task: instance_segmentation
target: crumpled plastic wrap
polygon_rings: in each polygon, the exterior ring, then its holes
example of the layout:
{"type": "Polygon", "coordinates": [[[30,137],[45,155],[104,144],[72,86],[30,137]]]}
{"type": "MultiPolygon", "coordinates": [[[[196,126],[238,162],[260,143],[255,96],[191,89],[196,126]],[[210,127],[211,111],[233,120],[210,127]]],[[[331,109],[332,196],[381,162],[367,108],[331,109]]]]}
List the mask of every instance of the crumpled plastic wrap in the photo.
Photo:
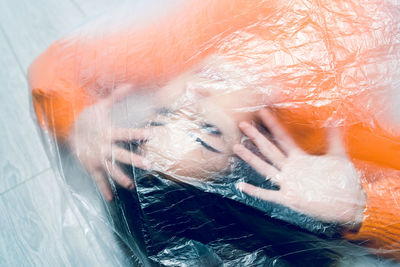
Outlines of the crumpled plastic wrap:
{"type": "MultiPolygon", "coordinates": [[[[88,237],[111,256],[115,248],[95,226],[95,220],[103,223],[126,256],[126,264],[141,266],[317,266],[330,265],[353,251],[354,255],[370,253],[400,261],[400,143],[399,110],[395,100],[400,74],[399,5],[389,1],[350,1],[187,0],[128,4],[92,21],[57,41],[32,63],[29,74],[33,105],[49,155],[80,211],[86,217],[88,237]],[[259,142],[238,126],[241,121],[248,121],[265,139],[259,142]],[[245,157],[232,147],[239,143],[253,153],[253,158],[245,157]],[[286,131],[286,141],[278,134],[286,131]],[[336,141],[332,141],[332,132],[336,132],[336,141]],[[331,156],[333,150],[342,154],[331,156]]],[[[63,222],[67,234],[77,226],[69,225],[67,210],[63,222]]]]}

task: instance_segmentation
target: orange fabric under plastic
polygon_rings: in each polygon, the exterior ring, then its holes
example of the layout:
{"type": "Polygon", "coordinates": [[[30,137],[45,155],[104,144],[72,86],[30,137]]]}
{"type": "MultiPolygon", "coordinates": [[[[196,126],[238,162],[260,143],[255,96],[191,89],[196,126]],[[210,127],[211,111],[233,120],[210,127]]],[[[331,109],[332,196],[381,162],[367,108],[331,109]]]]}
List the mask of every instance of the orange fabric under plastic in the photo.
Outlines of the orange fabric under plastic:
{"type": "MultiPolygon", "coordinates": [[[[193,67],[211,54],[218,54],[238,64],[258,67],[257,72],[283,90],[270,103],[298,143],[306,150],[312,153],[323,153],[325,146],[325,126],[343,126],[347,151],[353,160],[362,161],[363,183],[368,196],[364,222],[358,234],[346,235],[353,240],[371,240],[371,246],[392,249],[400,249],[400,213],[395,200],[400,198],[400,132],[382,112],[387,100],[387,90],[393,83],[399,45],[395,39],[397,23],[394,15],[397,9],[382,1],[296,1],[290,2],[251,0],[191,0],[170,14],[153,21],[143,28],[132,25],[96,36],[85,37],[77,35],[57,41],[33,63],[30,69],[30,80],[35,110],[40,124],[51,131],[61,140],[65,139],[75,119],[83,109],[111,91],[117,84],[132,83],[138,88],[149,85],[162,85],[175,76],[193,67]]],[[[249,77],[256,74],[249,70],[249,77]]]]}

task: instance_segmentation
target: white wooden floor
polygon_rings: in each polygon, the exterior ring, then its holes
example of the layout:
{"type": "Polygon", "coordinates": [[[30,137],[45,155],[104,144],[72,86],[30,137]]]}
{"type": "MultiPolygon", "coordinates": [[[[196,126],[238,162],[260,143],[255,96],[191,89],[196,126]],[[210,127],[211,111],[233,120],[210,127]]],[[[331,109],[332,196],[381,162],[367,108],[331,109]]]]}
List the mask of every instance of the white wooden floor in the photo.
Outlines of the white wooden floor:
{"type": "Polygon", "coordinates": [[[0,266],[119,266],[122,262],[111,257],[106,258],[107,253],[94,253],[90,250],[93,246],[84,230],[71,234],[66,230],[69,224],[82,224],[77,216],[65,217],[66,206],[71,205],[62,188],[57,181],[55,172],[50,168],[50,164],[32,119],[26,76],[29,64],[50,44],[64,34],[94,16],[123,1],[117,0],[0,0],[0,266]],[[75,248],[70,246],[76,244],[75,248]]]}
{"type": "MultiPolygon", "coordinates": [[[[33,121],[30,106],[29,92],[26,77],[28,66],[49,44],[70,30],[92,17],[118,4],[124,0],[0,0],[0,266],[120,266],[123,261],[106,252],[99,250],[95,251],[96,236],[90,235],[84,228],[84,224],[74,213],[74,208],[63,188],[57,183],[56,174],[51,167],[33,121]],[[82,224],[82,232],[68,232],[68,227],[82,224]],[[72,215],[66,218],[66,211],[70,210],[72,215]]],[[[362,262],[360,266],[382,266],[382,262],[370,260],[362,262]]],[[[344,265],[353,267],[356,263],[352,259],[344,265]]]]}

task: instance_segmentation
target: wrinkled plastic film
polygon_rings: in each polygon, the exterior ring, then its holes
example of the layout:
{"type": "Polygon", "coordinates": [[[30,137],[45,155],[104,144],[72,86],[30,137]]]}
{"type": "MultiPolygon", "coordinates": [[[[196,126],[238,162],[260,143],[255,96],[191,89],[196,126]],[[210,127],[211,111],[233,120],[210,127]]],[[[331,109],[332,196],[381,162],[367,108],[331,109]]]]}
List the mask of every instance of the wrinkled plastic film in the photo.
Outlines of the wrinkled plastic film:
{"type": "MultiPolygon", "coordinates": [[[[83,219],[82,225],[98,251],[117,264],[181,266],[304,265],[327,265],[340,260],[350,251],[355,255],[371,253],[398,261],[400,245],[398,200],[400,195],[400,135],[397,100],[399,69],[399,9],[397,3],[388,1],[199,1],[191,0],[149,4],[137,3],[128,4],[92,21],[57,41],[32,63],[29,74],[34,110],[52,161],[83,219]],[[247,121],[264,139],[254,139],[239,123],[247,121]],[[241,143],[254,157],[245,157],[232,147],[241,143]]],[[[68,226],[65,208],[65,232],[72,231],[79,226],[68,226]]]]}

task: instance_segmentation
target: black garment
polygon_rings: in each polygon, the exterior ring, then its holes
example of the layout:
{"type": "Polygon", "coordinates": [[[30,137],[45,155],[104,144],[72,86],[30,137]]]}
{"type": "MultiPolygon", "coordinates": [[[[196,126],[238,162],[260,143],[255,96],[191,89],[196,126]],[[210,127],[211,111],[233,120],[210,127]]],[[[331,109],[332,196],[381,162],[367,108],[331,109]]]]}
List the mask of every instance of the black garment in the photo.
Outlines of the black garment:
{"type": "MultiPolygon", "coordinates": [[[[133,262],[141,262],[146,266],[328,266],[341,256],[331,249],[329,243],[324,239],[331,238],[337,230],[334,225],[325,224],[276,204],[257,201],[255,205],[237,198],[231,191],[234,177],[239,177],[243,171],[255,184],[257,179],[255,173],[241,165],[237,170],[218,182],[203,188],[196,187],[166,179],[159,175],[149,174],[140,170],[128,168],[126,172],[135,177],[136,189],[132,192],[117,188],[116,206],[120,208],[119,217],[121,238],[130,249],[133,262]],[[311,229],[315,232],[306,231],[311,229]]],[[[273,189],[271,184],[263,185],[273,189]]]]}

